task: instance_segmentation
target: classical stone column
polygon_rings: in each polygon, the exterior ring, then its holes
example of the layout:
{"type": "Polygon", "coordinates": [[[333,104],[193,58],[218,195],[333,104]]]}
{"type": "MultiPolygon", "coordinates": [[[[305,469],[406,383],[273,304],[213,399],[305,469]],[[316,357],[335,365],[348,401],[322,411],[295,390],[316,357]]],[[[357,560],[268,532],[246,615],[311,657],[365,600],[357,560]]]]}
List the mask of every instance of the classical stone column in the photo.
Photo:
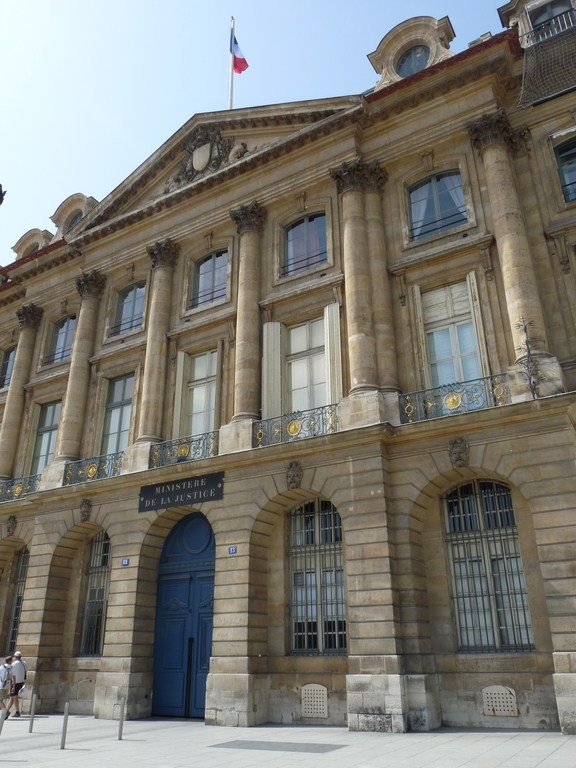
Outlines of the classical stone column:
{"type": "Polygon", "coordinates": [[[372,282],[371,278],[365,200],[365,190],[382,182],[383,175],[380,170],[380,181],[377,181],[379,170],[377,165],[368,165],[360,160],[356,160],[331,171],[331,176],[336,182],[342,201],[343,225],[343,261],[345,280],[346,314],[347,319],[351,393],[360,391],[377,389],[378,383],[374,321],[372,306],[372,282]]]}
{"type": "Polygon", "coordinates": [[[33,304],[29,304],[24,306],[16,312],[20,327],[20,334],[14,360],[13,368],[7,395],[3,418],[0,430],[0,479],[10,479],[12,474],[25,403],[25,392],[24,387],[29,380],[37,329],[43,316],[43,309],[33,304]]]}
{"type": "Polygon", "coordinates": [[[162,420],[166,380],[168,347],[167,334],[169,330],[172,293],[172,277],[179,250],[179,246],[167,238],[148,247],[147,251],[152,261],[149,309],[147,324],[147,339],[143,377],[138,442],[157,441],[162,440],[162,420]]]}
{"type": "Polygon", "coordinates": [[[231,217],[235,223],[240,237],[239,258],[239,275],[235,348],[234,397],[234,410],[233,421],[248,420],[258,418],[260,409],[260,391],[261,337],[259,299],[260,287],[261,233],[266,217],[266,210],[255,201],[230,212],[231,217]]]}
{"type": "Polygon", "coordinates": [[[383,391],[398,392],[396,337],[393,319],[392,293],[387,266],[384,217],[382,207],[381,190],[387,178],[386,173],[376,164],[372,164],[367,175],[367,183],[365,193],[365,204],[368,248],[371,277],[371,290],[374,326],[377,354],[377,377],[379,388],[383,391]]]}
{"type": "Polygon", "coordinates": [[[536,276],[509,153],[513,149],[514,137],[505,111],[501,110],[493,114],[486,115],[468,126],[473,146],[477,148],[482,158],[486,174],[488,194],[492,212],[494,231],[501,266],[508,313],[517,363],[525,356],[525,334],[521,324],[527,321],[530,325],[533,354],[548,355],[548,343],[541,302],[538,291],[536,276]]]}
{"type": "Polygon", "coordinates": [[[99,300],[104,289],[106,278],[94,269],[76,279],[76,287],[81,297],[80,310],[78,314],[73,344],[67,385],[58,432],[55,456],[55,461],[71,461],[79,459],[88,397],[90,368],[89,359],[93,353],[99,300]]]}

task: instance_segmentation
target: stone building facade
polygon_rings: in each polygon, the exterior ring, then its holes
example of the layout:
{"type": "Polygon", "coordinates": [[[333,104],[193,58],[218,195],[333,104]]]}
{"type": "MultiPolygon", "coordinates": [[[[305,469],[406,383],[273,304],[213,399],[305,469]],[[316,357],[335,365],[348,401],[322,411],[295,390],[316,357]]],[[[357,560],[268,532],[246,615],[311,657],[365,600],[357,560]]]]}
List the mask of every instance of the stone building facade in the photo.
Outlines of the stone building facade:
{"type": "Polygon", "coordinates": [[[499,9],[505,31],[480,37],[459,55],[449,51],[454,32],[449,19],[413,18],[389,32],[369,58],[379,76],[374,90],[353,96],[196,115],[103,201],[73,194],[54,214],[56,234],[32,229],[16,245],[17,259],[4,269],[0,295],[0,621],[6,652],[19,648],[28,660],[29,684],[41,712],[70,710],[106,718],[159,715],[202,717],[209,724],[314,723],[394,732],[455,726],[576,730],[576,481],[576,99],[556,54],[559,46],[574,56],[575,3],[514,0],[499,9]],[[547,75],[533,74],[536,54],[547,75]]]}

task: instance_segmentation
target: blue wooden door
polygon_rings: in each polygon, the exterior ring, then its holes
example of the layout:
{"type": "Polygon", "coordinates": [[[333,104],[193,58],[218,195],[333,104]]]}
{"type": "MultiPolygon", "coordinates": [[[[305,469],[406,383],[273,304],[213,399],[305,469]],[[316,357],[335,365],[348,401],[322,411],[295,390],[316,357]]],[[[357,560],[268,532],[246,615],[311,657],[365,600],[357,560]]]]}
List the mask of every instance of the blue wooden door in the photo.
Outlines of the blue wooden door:
{"type": "Polygon", "coordinates": [[[154,662],[153,714],[176,717],[203,717],[205,709],[206,679],[208,674],[212,640],[214,573],[214,540],[210,526],[202,515],[194,514],[184,519],[173,529],[164,546],[159,572],[157,599],[154,662]]]}

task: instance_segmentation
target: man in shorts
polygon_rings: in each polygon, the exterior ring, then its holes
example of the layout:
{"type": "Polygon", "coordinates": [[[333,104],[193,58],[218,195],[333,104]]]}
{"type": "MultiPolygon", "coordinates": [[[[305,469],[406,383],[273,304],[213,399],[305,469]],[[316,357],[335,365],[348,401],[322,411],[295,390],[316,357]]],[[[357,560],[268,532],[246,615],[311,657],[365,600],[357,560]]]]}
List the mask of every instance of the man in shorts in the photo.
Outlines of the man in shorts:
{"type": "Polygon", "coordinates": [[[4,702],[7,692],[7,687],[10,683],[11,677],[11,668],[12,656],[6,656],[4,663],[0,667],[0,717],[4,717],[5,720],[9,715],[9,713],[5,706],[4,702]]]}
{"type": "Polygon", "coordinates": [[[11,670],[12,680],[10,690],[10,699],[7,706],[8,713],[8,717],[11,709],[14,705],[16,710],[14,716],[21,717],[19,699],[19,695],[25,683],[26,673],[26,666],[22,659],[22,655],[20,651],[16,651],[12,659],[11,670]]]}

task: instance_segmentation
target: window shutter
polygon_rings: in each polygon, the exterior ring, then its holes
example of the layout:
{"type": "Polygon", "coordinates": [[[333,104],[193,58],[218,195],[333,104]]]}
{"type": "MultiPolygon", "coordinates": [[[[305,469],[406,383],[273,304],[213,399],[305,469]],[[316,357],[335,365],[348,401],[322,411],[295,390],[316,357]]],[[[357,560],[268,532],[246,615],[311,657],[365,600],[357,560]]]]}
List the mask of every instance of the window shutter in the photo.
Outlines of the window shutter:
{"type": "Polygon", "coordinates": [[[474,272],[467,273],[467,284],[470,298],[470,302],[472,317],[475,329],[481,370],[484,377],[490,375],[490,369],[485,335],[478,292],[476,277],[474,272]]]}
{"type": "Polygon", "coordinates": [[[342,396],[342,369],[341,350],[340,327],[340,309],[338,303],[330,303],[324,309],[325,337],[326,390],[327,404],[331,404],[338,403],[342,396]]]}
{"type": "Polygon", "coordinates": [[[282,377],[281,373],[283,360],[282,347],[282,324],[277,322],[266,322],[263,327],[263,354],[262,377],[262,419],[268,419],[282,414],[282,377]]]}

